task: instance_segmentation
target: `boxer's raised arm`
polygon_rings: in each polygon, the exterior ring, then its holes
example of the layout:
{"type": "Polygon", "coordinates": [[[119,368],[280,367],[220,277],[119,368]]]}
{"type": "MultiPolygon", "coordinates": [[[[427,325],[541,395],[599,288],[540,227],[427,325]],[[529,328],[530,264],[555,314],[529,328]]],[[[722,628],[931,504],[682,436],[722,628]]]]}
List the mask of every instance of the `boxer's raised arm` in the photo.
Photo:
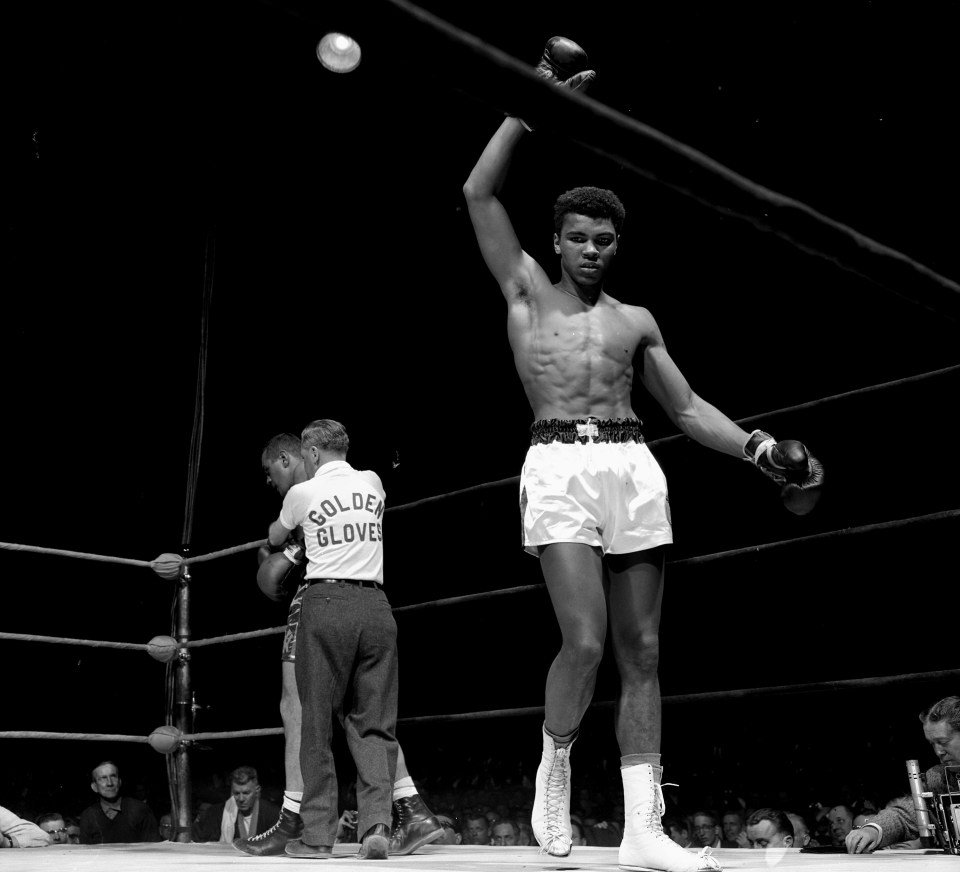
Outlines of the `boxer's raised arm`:
{"type": "Polygon", "coordinates": [[[463,190],[472,224],[486,265],[505,293],[513,280],[519,277],[524,259],[524,254],[509,217],[498,196],[507,174],[512,156],[518,142],[525,132],[519,118],[507,117],[488,143],[464,185],[463,190]]]}
{"type": "MultiPolygon", "coordinates": [[[[499,197],[517,144],[529,126],[516,117],[507,117],[487,145],[463,187],[469,213],[485,263],[509,300],[532,287],[532,271],[538,268],[534,260],[523,252],[509,217],[499,197]]],[[[535,70],[537,74],[561,87],[584,91],[595,76],[594,70],[586,70],[587,55],[579,45],[563,37],[551,37],[535,70]]]]}

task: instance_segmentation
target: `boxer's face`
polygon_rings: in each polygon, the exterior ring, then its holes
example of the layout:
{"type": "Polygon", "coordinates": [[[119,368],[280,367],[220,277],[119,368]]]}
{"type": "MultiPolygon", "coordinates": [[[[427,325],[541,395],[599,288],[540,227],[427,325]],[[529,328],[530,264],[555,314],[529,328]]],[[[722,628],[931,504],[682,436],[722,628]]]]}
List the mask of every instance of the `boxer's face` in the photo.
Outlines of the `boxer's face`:
{"type": "Polygon", "coordinates": [[[940,763],[944,765],[960,765],[960,733],[944,721],[938,722],[927,722],[922,726],[925,737],[930,744],[940,763]]]}
{"type": "Polygon", "coordinates": [[[262,468],[267,480],[267,485],[274,488],[283,497],[295,481],[294,477],[297,465],[286,452],[281,452],[278,458],[272,462],[262,458],[262,468]]]}
{"type": "Polygon", "coordinates": [[[616,233],[612,221],[568,213],[564,218],[560,233],[554,235],[555,252],[560,255],[562,268],[577,284],[584,285],[601,284],[617,249],[616,233]]]}

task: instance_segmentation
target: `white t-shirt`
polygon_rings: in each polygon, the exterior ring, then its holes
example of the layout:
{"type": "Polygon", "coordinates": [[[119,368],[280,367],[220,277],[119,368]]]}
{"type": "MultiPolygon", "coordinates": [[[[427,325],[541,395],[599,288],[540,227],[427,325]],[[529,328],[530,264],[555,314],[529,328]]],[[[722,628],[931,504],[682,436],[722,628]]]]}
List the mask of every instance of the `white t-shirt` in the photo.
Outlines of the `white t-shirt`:
{"type": "Polygon", "coordinates": [[[302,526],[308,565],[306,579],[331,578],[383,581],[382,517],[385,507],[385,493],[379,476],[371,470],[356,470],[343,460],[329,462],[320,467],[311,480],[291,487],[285,495],[278,522],[288,531],[302,526]]]}

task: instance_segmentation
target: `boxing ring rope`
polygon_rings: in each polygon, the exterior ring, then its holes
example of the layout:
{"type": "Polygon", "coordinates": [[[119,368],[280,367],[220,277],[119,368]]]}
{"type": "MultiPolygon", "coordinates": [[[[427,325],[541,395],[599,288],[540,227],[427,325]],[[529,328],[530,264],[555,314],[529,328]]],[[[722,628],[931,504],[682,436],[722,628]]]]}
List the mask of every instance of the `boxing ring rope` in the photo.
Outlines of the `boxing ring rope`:
{"type": "MultiPolygon", "coordinates": [[[[153,656],[182,649],[197,648],[282,634],[286,627],[281,626],[193,640],[159,636],[148,643],[118,642],[4,632],[0,632],[0,640],[61,644],[121,650],[147,651],[153,656]]],[[[810,535],[675,560],[666,562],[672,566],[690,566],[798,545],[895,529],[915,525],[960,518],[960,510],[947,510],[924,515],[816,533],[810,535]]],[[[151,561],[13,543],[0,542],[0,549],[151,568],[163,578],[179,578],[186,567],[260,548],[267,540],[257,540],[187,558],[176,554],[164,554],[151,561]]],[[[875,392],[913,384],[960,371],[960,364],[865,387],[740,419],[738,423],[742,425],[875,392]]],[[[394,613],[408,613],[465,604],[494,598],[543,590],[545,585],[541,583],[492,590],[395,607],[394,613]]],[[[416,500],[388,508],[386,512],[406,511],[447,499],[518,484],[518,475],[416,500]]],[[[56,734],[33,731],[0,731],[0,738],[45,738],[56,734]]],[[[686,438],[682,433],[650,441],[650,448],[686,438]]],[[[241,731],[243,735],[271,735],[276,730],[262,731],[241,731]]],[[[216,737],[213,733],[203,735],[204,739],[216,737]]],[[[145,741],[141,736],[127,741],[145,741]]],[[[80,734],[59,734],[72,737],[80,734]]]]}
{"type": "MultiPolygon", "coordinates": [[[[769,552],[781,548],[856,536],[960,518],[960,509],[936,512],[914,517],[850,527],[696,556],[666,561],[667,565],[674,567],[699,566],[716,561],[769,552]]],[[[281,626],[194,640],[177,641],[171,637],[157,636],[149,644],[90,640],[4,632],[0,632],[0,640],[47,643],[127,650],[146,651],[158,659],[171,659],[175,650],[197,648],[282,634],[287,627],[281,626]]],[[[492,590],[394,607],[393,613],[408,613],[458,605],[544,590],[545,584],[539,583],[492,590]]],[[[691,700],[704,700],[723,697],[727,693],[733,698],[771,693],[782,693],[786,687],[797,687],[799,693],[818,688],[828,688],[877,686],[887,679],[875,678],[774,687],[765,687],[685,695],[691,700]]],[[[222,733],[184,734],[182,738],[233,738],[277,734],[282,728],[267,728],[222,733]]],[[[56,733],[37,731],[0,731],[0,738],[78,738],[84,734],[56,733]]],[[[913,677],[947,677],[960,674],[959,669],[932,673],[913,673],[913,677]]],[[[891,682],[902,683],[911,676],[890,676],[891,682]]],[[[404,723],[419,723],[423,719],[414,717],[401,719],[404,723]]],[[[148,741],[142,737],[127,737],[126,741],[148,741]]],[[[532,712],[537,709],[518,709],[502,711],[532,712]]],[[[445,716],[427,716],[435,720],[445,716]]],[[[680,698],[670,697],[676,703],[680,698]]]]}
{"type": "MultiPolygon", "coordinates": [[[[438,53],[455,48],[457,62],[443,66],[451,78],[464,68],[464,52],[480,60],[481,80],[478,97],[501,110],[525,118],[538,130],[545,129],[620,165],[645,178],[719,212],[745,220],[759,230],[775,234],[806,253],[821,257],[903,298],[954,320],[960,320],[960,285],[898,251],[820,213],[804,203],[757,184],[693,148],[582,93],[556,87],[544,81],[528,65],[406,0],[383,0],[386,5],[400,11],[406,20],[417,24],[426,40],[432,37],[438,53]]],[[[436,68],[436,57],[426,48],[419,54],[436,68]]]]}
{"type": "MultiPolygon", "coordinates": [[[[830,692],[840,690],[877,689],[960,677],[960,668],[903,674],[781,685],[668,695],[661,697],[664,705],[698,704],[734,700],[830,692]]],[[[544,706],[533,706],[502,709],[402,717],[397,720],[398,725],[460,722],[543,715],[544,706]]],[[[118,734],[67,733],[47,731],[1,731],[0,738],[8,738],[92,741],[109,741],[150,744],[150,737],[118,734]]],[[[182,743],[225,739],[252,738],[283,735],[283,727],[187,733],[178,736],[182,743]]],[[[601,700],[590,703],[590,709],[611,709],[617,704],[612,700],[601,700]]]]}
{"type": "MultiPolygon", "coordinates": [[[[821,257],[906,299],[950,318],[960,317],[960,285],[895,250],[817,212],[809,206],[754,183],[690,147],[585,96],[547,85],[525,64],[403,0],[385,1],[444,42],[443,49],[465,52],[479,59],[485,73],[484,99],[534,122],[537,129],[556,133],[651,180],[724,214],[742,218],[757,228],[784,238],[798,249],[821,257]],[[590,131],[589,137],[568,135],[571,130],[590,131]]],[[[197,640],[189,640],[189,567],[260,547],[264,539],[197,556],[166,554],[150,561],[0,542],[0,549],[151,568],[163,578],[178,581],[179,638],[157,637],[148,644],[107,642],[0,632],[0,640],[40,642],[143,651],[179,670],[179,693],[188,679],[188,649],[281,634],[284,626],[197,640]]],[[[219,732],[191,732],[166,724],[147,736],[39,731],[2,731],[0,738],[54,739],[144,743],[169,756],[183,744],[208,740],[282,735],[282,727],[219,732]]],[[[885,686],[960,676],[960,669],[933,672],[665,696],[664,705],[841,689],[885,686]]],[[[821,533],[672,561],[671,565],[696,565],[811,542],[958,518],[960,509],[821,533]]],[[[741,420],[746,423],[956,372],[960,365],[851,391],[741,420]]],[[[403,724],[489,719],[541,714],[543,706],[399,718],[403,724]]],[[[436,608],[545,589],[543,583],[447,598],[394,608],[396,614],[436,608]]],[[[518,483],[518,475],[388,508],[386,512],[409,510],[449,498],[518,483]]],[[[187,542],[192,519],[191,500],[199,457],[203,385],[198,390],[184,538],[187,542]]],[[[213,253],[209,242],[204,287],[204,325],[212,287],[213,253]]],[[[680,434],[649,442],[651,447],[686,437],[680,434]]],[[[201,350],[201,382],[207,351],[205,341],[201,350]]],[[[184,825],[185,802],[180,804],[179,825],[184,825]]],[[[591,707],[606,708],[614,703],[602,700],[591,707]]]]}
{"type": "MultiPolygon", "coordinates": [[[[806,411],[830,403],[872,393],[878,391],[922,382],[928,379],[960,372],[960,364],[874,385],[860,388],[783,408],[742,418],[735,422],[742,427],[750,424],[799,411],[806,411]]],[[[447,493],[423,498],[386,509],[394,512],[416,508],[453,496],[465,495],[506,485],[517,485],[520,479],[519,475],[494,481],[482,483],[447,493]]],[[[648,447],[652,448],[687,438],[683,432],[647,442],[648,447]]]]}

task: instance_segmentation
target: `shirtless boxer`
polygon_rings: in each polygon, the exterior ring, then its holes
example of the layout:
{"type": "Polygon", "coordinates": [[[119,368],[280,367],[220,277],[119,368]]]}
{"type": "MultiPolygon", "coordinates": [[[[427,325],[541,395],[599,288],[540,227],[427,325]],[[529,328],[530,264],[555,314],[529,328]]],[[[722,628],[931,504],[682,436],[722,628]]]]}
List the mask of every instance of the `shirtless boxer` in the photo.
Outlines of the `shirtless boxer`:
{"type": "MultiPolygon", "coordinates": [[[[463,188],[482,256],[506,299],[508,336],[517,370],[533,412],[532,439],[520,479],[525,550],[538,556],[562,636],[562,646],[547,675],[541,761],[536,780],[532,827],[543,852],[564,857],[571,851],[569,755],[583,715],[591,701],[608,627],[621,682],[616,718],[627,821],[618,859],[622,868],[686,872],[720,868],[715,857],[685,851],[662,832],[661,705],[658,678],[658,633],[663,587],[664,549],[673,540],[665,477],[645,442],[630,398],[635,375],[681,431],[699,443],[730,456],[749,460],[779,484],[787,508],[801,515],[813,508],[823,469],[798,441],[778,442],[762,431],[746,432],[693,391],[669,355],[657,324],[648,309],[622,303],[603,290],[617,251],[625,209],[612,191],[580,187],[561,196],[555,205],[553,242],[561,276],[556,283],[521,246],[499,195],[515,150],[530,128],[517,118],[507,117],[490,140],[463,188]]],[[[562,87],[582,90],[594,77],[582,49],[568,39],[553,37],[536,72],[562,87]]]]}

